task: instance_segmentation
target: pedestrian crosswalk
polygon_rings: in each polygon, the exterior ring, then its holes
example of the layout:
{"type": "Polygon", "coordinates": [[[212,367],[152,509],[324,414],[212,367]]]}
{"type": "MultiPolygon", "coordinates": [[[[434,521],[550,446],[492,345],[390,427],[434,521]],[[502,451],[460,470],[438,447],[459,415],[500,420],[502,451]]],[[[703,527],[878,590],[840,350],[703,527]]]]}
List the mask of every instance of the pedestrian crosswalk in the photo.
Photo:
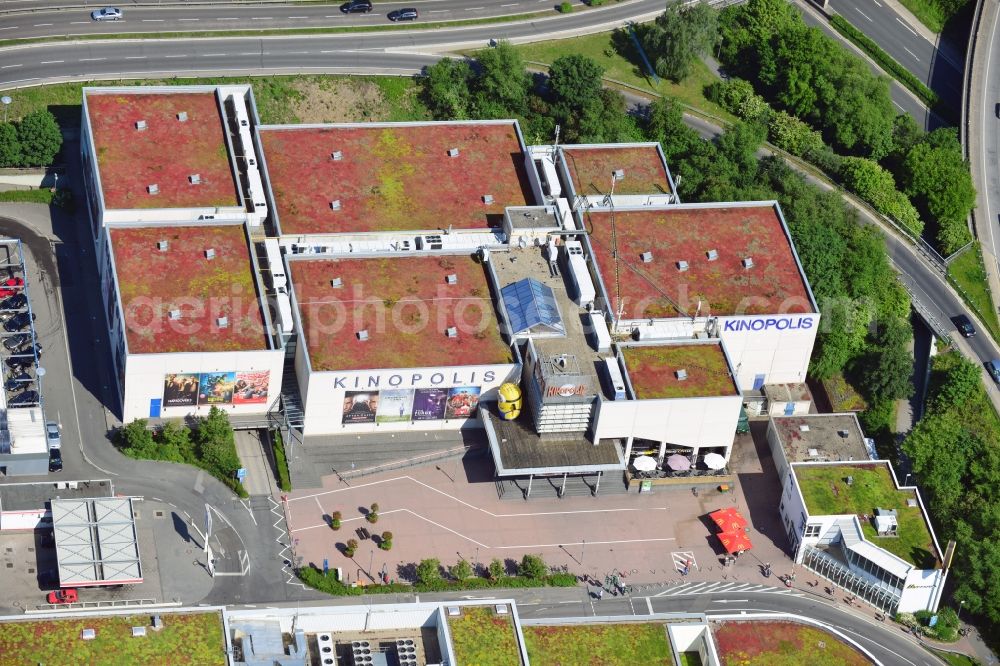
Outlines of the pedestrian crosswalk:
{"type": "Polygon", "coordinates": [[[747,593],[753,592],[782,594],[792,596],[805,596],[801,593],[788,589],[781,589],[766,585],[736,581],[703,581],[701,582],[694,582],[673,586],[652,596],[661,597],[685,596],[707,594],[732,593],[734,592],[747,593]]]}
{"type": "Polygon", "coordinates": [[[697,562],[693,551],[673,551],[671,554],[675,570],[686,574],[687,572],[698,568],[697,562]]]}

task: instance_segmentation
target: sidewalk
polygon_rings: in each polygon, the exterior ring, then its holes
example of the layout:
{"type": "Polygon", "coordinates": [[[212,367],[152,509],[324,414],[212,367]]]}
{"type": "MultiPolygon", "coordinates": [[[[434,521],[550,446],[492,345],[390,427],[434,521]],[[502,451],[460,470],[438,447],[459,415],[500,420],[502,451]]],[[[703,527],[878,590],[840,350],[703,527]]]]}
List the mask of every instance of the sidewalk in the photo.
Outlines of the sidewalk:
{"type": "Polygon", "coordinates": [[[259,431],[240,431],[235,432],[236,449],[243,467],[247,470],[247,475],[243,482],[244,487],[250,495],[275,495],[277,491],[277,486],[271,471],[271,465],[259,436],[259,431]]]}

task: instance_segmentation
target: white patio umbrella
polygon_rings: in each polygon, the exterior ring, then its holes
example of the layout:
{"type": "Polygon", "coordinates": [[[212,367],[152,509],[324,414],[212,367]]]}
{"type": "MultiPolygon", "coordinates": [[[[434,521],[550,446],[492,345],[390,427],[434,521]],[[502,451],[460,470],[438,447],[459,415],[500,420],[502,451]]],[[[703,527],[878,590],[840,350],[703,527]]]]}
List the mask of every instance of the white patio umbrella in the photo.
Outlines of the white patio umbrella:
{"type": "Polygon", "coordinates": [[[633,461],[633,467],[638,471],[651,471],[657,468],[657,460],[649,456],[638,456],[633,461]]]}
{"type": "Polygon", "coordinates": [[[726,465],[726,461],[724,457],[715,453],[709,453],[704,458],[704,463],[709,469],[716,470],[723,469],[726,465]]]}
{"type": "Polygon", "coordinates": [[[679,471],[689,470],[691,466],[690,460],[687,457],[680,454],[673,454],[667,458],[666,462],[668,467],[672,470],[679,471]]]}

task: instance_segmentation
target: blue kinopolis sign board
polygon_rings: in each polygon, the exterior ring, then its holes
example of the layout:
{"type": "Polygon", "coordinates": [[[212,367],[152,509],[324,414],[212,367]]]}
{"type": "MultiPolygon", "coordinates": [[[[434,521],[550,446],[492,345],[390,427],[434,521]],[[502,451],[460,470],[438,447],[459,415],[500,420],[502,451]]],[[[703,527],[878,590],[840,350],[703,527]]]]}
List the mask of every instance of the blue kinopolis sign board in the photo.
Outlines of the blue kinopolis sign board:
{"type": "Polygon", "coordinates": [[[808,330],[815,327],[819,315],[778,315],[773,316],[738,318],[723,320],[722,332],[743,332],[808,330]]]}

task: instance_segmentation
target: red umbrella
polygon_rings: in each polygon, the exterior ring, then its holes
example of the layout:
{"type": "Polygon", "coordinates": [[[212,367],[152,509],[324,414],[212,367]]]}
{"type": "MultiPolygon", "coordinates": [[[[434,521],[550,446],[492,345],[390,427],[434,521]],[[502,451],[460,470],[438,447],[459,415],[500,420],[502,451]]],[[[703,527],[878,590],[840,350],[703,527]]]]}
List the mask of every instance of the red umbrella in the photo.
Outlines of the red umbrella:
{"type": "Polygon", "coordinates": [[[734,507],[718,510],[709,514],[709,516],[722,532],[738,532],[742,531],[747,527],[748,523],[734,507]]]}
{"type": "Polygon", "coordinates": [[[728,553],[738,553],[751,549],[752,545],[748,537],[742,532],[723,532],[717,535],[720,541],[728,553]]]}

